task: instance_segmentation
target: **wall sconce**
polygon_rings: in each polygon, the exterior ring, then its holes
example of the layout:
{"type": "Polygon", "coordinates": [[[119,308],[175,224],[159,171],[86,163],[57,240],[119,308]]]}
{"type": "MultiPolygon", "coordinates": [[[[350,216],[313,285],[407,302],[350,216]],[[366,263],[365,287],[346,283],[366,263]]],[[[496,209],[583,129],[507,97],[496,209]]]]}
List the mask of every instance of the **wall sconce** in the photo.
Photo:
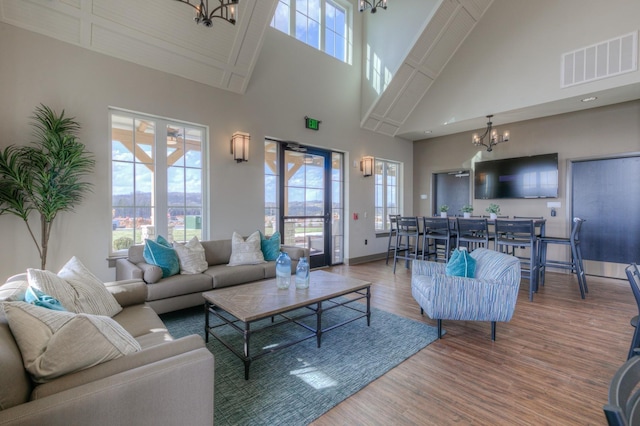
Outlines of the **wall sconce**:
{"type": "Polygon", "coordinates": [[[370,156],[364,156],[360,162],[360,169],[362,172],[364,177],[367,177],[372,175],[373,174],[374,162],[374,157],[370,156]]]}
{"type": "Polygon", "coordinates": [[[249,146],[250,136],[248,133],[240,132],[235,132],[232,137],[231,142],[231,153],[233,156],[235,161],[239,163],[248,161],[249,153],[249,146]]]}

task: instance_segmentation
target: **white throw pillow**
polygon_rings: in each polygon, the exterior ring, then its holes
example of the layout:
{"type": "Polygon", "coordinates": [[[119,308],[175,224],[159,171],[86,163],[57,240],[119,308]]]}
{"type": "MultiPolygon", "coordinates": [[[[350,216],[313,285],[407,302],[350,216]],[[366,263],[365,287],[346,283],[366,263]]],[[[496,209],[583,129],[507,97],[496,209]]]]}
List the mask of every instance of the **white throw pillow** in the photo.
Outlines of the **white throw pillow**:
{"type": "Polygon", "coordinates": [[[110,317],[57,311],[36,306],[23,302],[5,302],[3,305],[7,321],[21,353],[25,369],[29,372],[36,383],[43,383],[73,372],[85,369],[110,360],[141,350],[139,343],[121,326],[110,317]]]}
{"type": "Polygon", "coordinates": [[[265,263],[264,256],[261,250],[261,240],[259,231],[256,231],[249,236],[246,240],[238,233],[234,232],[232,236],[232,251],[228,265],[231,266],[265,263]]]}
{"type": "Polygon", "coordinates": [[[45,270],[27,269],[28,281],[30,285],[60,301],[63,307],[71,312],[98,315],[113,316],[120,312],[122,308],[100,280],[94,275],[74,256],[67,263],[57,274],[45,270]]]}
{"type": "Polygon", "coordinates": [[[184,244],[174,242],[173,246],[178,256],[180,267],[180,274],[198,274],[204,272],[208,267],[208,263],[205,256],[205,252],[204,248],[195,235],[190,241],[184,244]]]}

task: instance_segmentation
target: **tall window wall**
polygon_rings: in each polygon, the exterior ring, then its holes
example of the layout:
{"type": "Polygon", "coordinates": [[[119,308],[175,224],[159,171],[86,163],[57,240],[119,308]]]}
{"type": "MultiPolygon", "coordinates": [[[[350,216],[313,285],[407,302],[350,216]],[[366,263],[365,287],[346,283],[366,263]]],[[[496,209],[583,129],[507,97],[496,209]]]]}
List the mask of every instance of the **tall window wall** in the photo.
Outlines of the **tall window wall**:
{"type": "Polygon", "coordinates": [[[352,6],[347,2],[335,0],[280,0],[272,19],[271,26],[293,37],[346,63],[351,63],[352,45],[349,28],[352,6]]]}
{"type": "Polygon", "coordinates": [[[113,109],[110,113],[111,141],[111,228],[112,238],[111,255],[123,253],[130,245],[142,243],[145,238],[156,238],[159,234],[170,241],[187,241],[196,235],[200,240],[207,236],[207,216],[205,209],[206,179],[204,179],[207,141],[207,127],[152,116],[113,109]]]}
{"type": "Polygon", "coordinates": [[[401,176],[401,163],[378,159],[375,160],[374,175],[375,179],[374,186],[375,229],[378,233],[388,231],[390,226],[389,215],[400,214],[401,210],[400,205],[400,196],[399,192],[401,176]]]}

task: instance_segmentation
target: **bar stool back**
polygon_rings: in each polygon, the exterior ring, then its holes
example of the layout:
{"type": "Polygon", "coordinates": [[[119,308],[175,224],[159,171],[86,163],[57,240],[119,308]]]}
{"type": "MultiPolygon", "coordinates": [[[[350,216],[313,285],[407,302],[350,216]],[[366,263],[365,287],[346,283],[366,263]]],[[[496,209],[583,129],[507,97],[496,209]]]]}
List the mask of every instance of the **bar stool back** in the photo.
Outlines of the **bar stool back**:
{"type": "Polygon", "coordinates": [[[509,253],[509,248],[514,254],[516,249],[520,249],[529,248],[529,257],[517,256],[521,261],[521,271],[529,273],[529,300],[533,301],[533,295],[537,290],[539,270],[539,265],[537,241],[538,241],[533,220],[525,220],[521,219],[513,220],[508,220],[496,219],[495,226],[496,250],[509,253]]]}
{"type": "Polygon", "coordinates": [[[394,260],[393,271],[395,274],[397,259],[403,259],[406,261],[406,267],[409,268],[409,260],[413,260],[418,259],[418,254],[420,239],[420,231],[417,217],[400,217],[397,221],[398,228],[396,238],[396,247],[394,253],[394,260]]]}
{"type": "Polygon", "coordinates": [[[434,260],[448,262],[450,251],[450,246],[451,232],[448,218],[434,217],[423,217],[423,235],[422,256],[422,260],[427,260],[433,256],[434,260]]]}
{"type": "Polygon", "coordinates": [[[397,222],[400,215],[389,215],[390,227],[389,231],[388,244],[386,259],[386,263],[388,266],[389,258],[392,252],[395,252],[397,235],[397,222]]]}
{"type": "Polygon", "coordinates": [[[565,269],[570,269],[577,277],[581,298],[585,300],[585,293],[588,293],[588,289],[583,264],[580,246],[580,234],[582,225],[587,220],[576,217],[573,220],[573,226],[571,234],[569,238],[546,236],[540,237],[541,251],[541,259],[540,263],[541,271],[541,284],[544,285],[546,266],[565,269]],[[563,261],[547,259],[547,248],[548,244],[557,244],[570,246],[571,250],[571,261],[567,262],[563,261]]]}

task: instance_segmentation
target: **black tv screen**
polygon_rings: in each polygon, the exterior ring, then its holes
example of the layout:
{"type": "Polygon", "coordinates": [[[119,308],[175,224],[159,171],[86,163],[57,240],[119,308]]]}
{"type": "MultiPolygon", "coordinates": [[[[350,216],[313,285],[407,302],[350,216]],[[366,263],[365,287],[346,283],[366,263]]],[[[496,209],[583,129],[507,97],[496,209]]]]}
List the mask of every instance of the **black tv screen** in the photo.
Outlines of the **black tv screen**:
{"type": "Polygon", "coordinates": [[[475,199],[526,198],[558,198],[558,153],[487,161],[475,163],[474,183],[475,187],[475,199]]]}

